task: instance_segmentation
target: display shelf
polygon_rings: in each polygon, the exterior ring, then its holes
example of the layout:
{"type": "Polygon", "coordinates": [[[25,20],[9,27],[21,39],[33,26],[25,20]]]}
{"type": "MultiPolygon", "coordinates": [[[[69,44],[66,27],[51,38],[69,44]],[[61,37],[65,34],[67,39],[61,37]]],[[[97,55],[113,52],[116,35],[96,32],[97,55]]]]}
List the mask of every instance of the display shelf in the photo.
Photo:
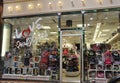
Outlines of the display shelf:
{"type": "MultiPolygon", "coordinates": [[[[115,51],[110,51],[108,50],[104,51],[104,50],[100,52],[95,50],[94,53],[95,51],[95,53],[91,55],[89,53],[88,56],[90,57],[90,61],[88,63],[88,79],[90,80],[95,79],[95,80],[99,79],[100,80],[105,80],[103,79],[108,80],[113,77],[117,75],[120,75],[120,58],[118,56],[119,55],[117,51],[113,50],[115,51]],[[99,64],[98,60],[101,60],[101,64],[99,64]],[[103,57],[101,58],[97,57],[99,56],[103,57]],[[91,63],[92,60],[92,65],[91,63]],[[116,58],[117,57],[117,60],[116,58]]],[[[100,46],[99,47],[95,47],[94,49],[98,49],[100,46]]]]}

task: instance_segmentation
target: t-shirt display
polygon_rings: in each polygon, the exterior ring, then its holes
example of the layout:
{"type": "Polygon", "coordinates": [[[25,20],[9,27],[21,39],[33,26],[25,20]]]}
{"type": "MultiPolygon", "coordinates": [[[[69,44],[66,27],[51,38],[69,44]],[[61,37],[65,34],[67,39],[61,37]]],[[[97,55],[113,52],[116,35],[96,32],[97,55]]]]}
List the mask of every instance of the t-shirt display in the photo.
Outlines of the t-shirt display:
{"type": "Polygon", "coordinates": [[[69,50],[68,48],[63,48],[63,68],[65,71],[64,72],[66,76],[71,77],[76,77],[80,75],[79,62],[79,54],[75,53],[78,51],[74,49],[73,48],[69,50]]]}
{"type": "Polygon", "coordinates": [[[120,58],[119,54],[120,56],[119,50],[110,50],[110,46],[108,44],[103,46],[102,46],[103,44],[95,44],[91,45],[93,47],[90,47],[92,48],[88,50],[88,59],[89,63],[88,61],[89,66],[88,69],[88,76],[89,80],[92,79],[93,79],[100,80],[98,79],[108,80],[114,76],[120,75],[120,58]],[[104,47],[104,46],[108,46],[108,47],[104,47]],[[93,45],[97,45],[95,46],[93,46],[93,45]],[[104,49],[106,48],[106,50],[104,49]],[[101,49],[98,49],[99,48],[101,49]]]}

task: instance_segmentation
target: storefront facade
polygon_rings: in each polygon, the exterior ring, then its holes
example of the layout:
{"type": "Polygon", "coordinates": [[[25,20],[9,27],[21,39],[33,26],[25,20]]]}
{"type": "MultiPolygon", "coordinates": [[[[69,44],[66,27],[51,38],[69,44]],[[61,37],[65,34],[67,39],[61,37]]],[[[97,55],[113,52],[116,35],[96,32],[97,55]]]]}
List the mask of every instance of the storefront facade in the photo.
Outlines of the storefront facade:
{"type": "MultiPolygon", "coordinates": [[[[55,5],[56,2],[47,2],[43,0],[42,2],[36,1],[28,1],[24,2],[20,1],[19,3],[14,2],[14,3],[9,2],[4,4],[4,8],[3,19],[4,22],[3,31],[2,51],[1,55],[4,62],[4,69],[2,79],[14,79],[33,80],[52,81],[67,82],[71,82],[71,81],[80,83],[88,80],[96,80],[97,82],[102,81],[106,81],[117,73],[119,75],[119,69],[115,72],[117,70],[111,69],[103,69],[107,68],[104,62],[99,71],[99,64],[93,61],[92,65],[88,55],[91,55],[89,51],[92,47],[92,45],[98,45],[105,46],[106,44],[106,48],[102,47],[99,50],[101,54],[107,50],[112,49],[119,50],[120,46],[116,47],[110,42],[114,42],[112,38],[117,34],[115,38],[115,42],[119,43],[119,32],[115,32],[119,25],[119,14],[120,8],[114,6],[115,2],[109,2],[111,3],[110,7],[114,7],[116,8],[99,9],[93,10],[89,10],[90,6],[88,8],[83,6],[88,5],[84,2],[82,2],[82,6],[87,9],[78,9],[78,4],[72,0],[70,3],[72,7],[67,9],[65,4],[69,2],[58,2],[59,5],[55,5]],[[104,32],[104,28],[96,30],[97,25],[104,27],[109,27],[114,31],[104,33],[110,33],[106,35],[112,35],[111,32],[115,34],[104,39],[103,38],[99,39],[99,37],[106,36],[103,34],[99,34],[104,32]],[[91,37],[95,36],[92,31],[92,30],[98,34],[93,41],[91,37]],[[109,23],[113,23],[112,27],[116,27],[112,29],[109,25],[111,24],[109,23]],[[42,4],[48,3],[49,4],[46,6],[42,4]],[[112,17],[108,20],[112,21],[107,21],[108,17],[112,17]],[[111,77],[106,74],[111,74],[111,77]],[[100,73],[102,76],[97,75],[100,73]],[[26,7],[25,4],[29,4],[26,7]],[[24,5],[25,9],[22,8],[24,5]],[[109,40],[110,37],[112,40],[109,40]],[[114,17],[113,14],[111,14],[114,13],[114,17]]],[[[105,6],[102,1],[98,3],[101,8],[105,6]]],[[[112,62],[109,67],[116,67],[112,62]]],[[[98,50],[92,50],[96,53],[98,50]]],[[[96,55],[92,58],[94,58],[98,55],[96,55]]]]}

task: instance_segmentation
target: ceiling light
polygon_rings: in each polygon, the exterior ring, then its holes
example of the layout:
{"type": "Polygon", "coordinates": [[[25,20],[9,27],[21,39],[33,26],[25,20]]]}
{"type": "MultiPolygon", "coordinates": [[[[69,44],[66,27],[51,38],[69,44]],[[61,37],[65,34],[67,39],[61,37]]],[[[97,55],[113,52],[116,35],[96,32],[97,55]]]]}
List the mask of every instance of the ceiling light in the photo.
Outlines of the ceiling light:
{"type": "Polygon", "coordinates": [[[90,19],[91,20],[93,20],[92,16],[90,19]]]}
{"type": "MultiPolygon", "coordinates": [[[[77,27],[83,27],[83,24],[77,24],[77,27]]],[[[84,24],[84,27],[86,27],[86,24],[84,24]]]]}
{"type": "Polygon", "coordinates": [[[51,10],[52,8],[52,3],[50,1],[48,4],[50,8],[51,10]]]}
{"type": "Polygon", "coordinates": [[[82,27],[82,24],[77,24],[77,27],[82,27]]]}
{"type": "Polygon", "coordinates": [[[42,29],[51,29],[51,27],[49,26],[42,26],[42,29]]]}
{"type": "Polygon", "coordinates": [[[32,4],[28,4],[28,9],[30,10],[34,9],[34,5],[32,4]]]}
{"type": "Polygon", "coordinates": [[[90,26],[90,24],[87,24],[87,26],[90,26]]]}
{"type": "Polygon", "coordinates": [[[103,29],[102,32],[109,32],[111,30],[109,29],[103,29]]]}
{"type": "Polygon", "coordinates": [[[118,36],[120,35],[118,33],[115,35],[110,39],[105,43],[109,43],[118,36]]]}
{"type": "Polygon", "coordinates": [[[101,30],[98,35],[98,37],[100,37],[102,33],[101,30]]]}
{"type": "Polygon", "coordinates": [[[17,5],[15,7],[16,11],[21,11],[21,6],[17,5]]]}
{"type": "Polygon", "coordinates": [[[50,32],[50,34],[57,34],[59,32],[50,32]]]}
{"type": "Polygon", "coordinates": [[[61,9],[62,7],[62,2],[60,1],[58,1],[58,5],[61,9]]]}
{"type": "Polygon", "coordinates": [[[12,6],[8,6],[8,10],[9,12],[13,12],[13,7],[12,6]]]}
{"type": "Polygon", "coordinates": [[[101,23],[97,23],[94,35],[93,40],[94,41],[95,41],[99,31],[101,26],[101,23]]]}
{"type": "Polygon", "coordinates": [[[38,8],[41,8],[41,4],[39,2],[37,5],[38,8]]]}

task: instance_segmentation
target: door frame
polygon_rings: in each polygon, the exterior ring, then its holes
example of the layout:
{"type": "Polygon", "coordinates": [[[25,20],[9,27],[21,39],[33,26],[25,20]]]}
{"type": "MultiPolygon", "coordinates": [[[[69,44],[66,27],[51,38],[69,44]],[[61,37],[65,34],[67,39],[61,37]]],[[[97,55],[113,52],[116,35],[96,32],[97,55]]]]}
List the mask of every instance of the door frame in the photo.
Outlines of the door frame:
{"type": "Polygon", "coordinates": [[[81,28],[70,28],[66,29],[67,28],[63,29],[60,29],[60,83],[64,82],[63,81],[62,70],[62,42],[63,44],[62,39],[64,36],[80,36],[80,53],[81,51],[80,60],[80,64],[79,62],[80,70],[80,83],[84,82],[84,65],[83,52],[83,29],[81,28]],[[73,30],[76,31],[74,30],[79,31],[81,32],[78,34],[63,34],[63,31],[69,31],[69,30],[73,30]]]}

